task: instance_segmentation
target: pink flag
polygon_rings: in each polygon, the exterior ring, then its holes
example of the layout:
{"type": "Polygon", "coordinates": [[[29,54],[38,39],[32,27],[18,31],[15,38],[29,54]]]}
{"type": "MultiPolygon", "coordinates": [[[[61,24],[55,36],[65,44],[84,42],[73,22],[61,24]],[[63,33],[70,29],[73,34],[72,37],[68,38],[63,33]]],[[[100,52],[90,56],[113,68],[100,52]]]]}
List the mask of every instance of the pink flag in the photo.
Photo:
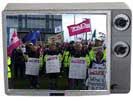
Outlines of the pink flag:
{"type": "Polygon", "coordinates": [[[7,52],[8,56],[11,56],[13,50],[22,44],[21,43],[21,42],[17,35],[17,31],[16,33],[15,30],[11,38],[11,42],[7,49],[7,52]]]}
{"type": "Polygon", "coordinates": [[[91,30],[91,26],[90,19],[87,19],[82,22],[81,23],[68,26],[67,27],[69,32],[69,36],[77,35],[83,33],[92,31],[91,30]]]}

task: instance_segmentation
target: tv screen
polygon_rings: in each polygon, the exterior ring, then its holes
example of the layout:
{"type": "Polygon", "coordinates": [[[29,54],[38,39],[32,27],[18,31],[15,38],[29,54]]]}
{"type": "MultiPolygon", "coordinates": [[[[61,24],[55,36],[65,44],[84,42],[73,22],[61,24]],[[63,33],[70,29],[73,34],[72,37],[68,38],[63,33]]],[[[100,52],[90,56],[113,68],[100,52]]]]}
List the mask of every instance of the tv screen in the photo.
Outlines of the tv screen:
{"type": "Polygon", "coordinates": [[[40,15],[32,14],[26,14],[18,15],[20,14],[11,15],[7,15],[6,18],[7,45],[7,61],[8,69],[7,73],[8,83],[8,89],[27,89],[59,90],[82,90],[93,91],[97,90],[99,91],[105,90],[109,90],[109,79],[110,81],[109,70],[110,68],[108,64],[109,60],[106,59],[108,58],[107,51],[108,43],[107,39],[108,37],[107,22],[108,24],[107,14],[94,14],[88,13],[89,14],[80,13],[82,14],[75,13],[73,14],[38,14],[40,15]]]}

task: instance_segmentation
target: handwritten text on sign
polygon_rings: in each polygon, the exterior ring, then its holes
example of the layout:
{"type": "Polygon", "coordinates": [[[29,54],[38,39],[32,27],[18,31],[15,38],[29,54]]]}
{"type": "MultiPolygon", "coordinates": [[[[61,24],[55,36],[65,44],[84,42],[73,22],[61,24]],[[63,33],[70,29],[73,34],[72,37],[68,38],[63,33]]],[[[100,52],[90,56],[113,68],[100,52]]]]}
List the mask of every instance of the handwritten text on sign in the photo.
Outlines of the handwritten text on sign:
{"type": "Polygon", "coordinates": [[[39,59],[37,58],[29,58],[27,63],[26,64],[26,70],[25,74],[28,75],[39,75],[39,59]]]}
{"type": "Polygon", "coordinates": [[[88,84],[88,88],[91,90],[102,90],[106,89],[106,70],[104,69],[89,69],[88,72],[89,77],[88,84]]]}
{"type": "Polygon", "coordinates": [[[72,58],[71,60],[69,72],[69,78],[74,79],[85,79],[86,77],[86,71],[87,67],[86,63],[85,58],[72,58]]]}
{"type": "Polygon", "coordinates": [[[58,55],[55,55],[51,56],[47,56],[46,65],[46,73],[59,73],[60,71],[60,67],[61,65],[60,64],[58,55]]]}

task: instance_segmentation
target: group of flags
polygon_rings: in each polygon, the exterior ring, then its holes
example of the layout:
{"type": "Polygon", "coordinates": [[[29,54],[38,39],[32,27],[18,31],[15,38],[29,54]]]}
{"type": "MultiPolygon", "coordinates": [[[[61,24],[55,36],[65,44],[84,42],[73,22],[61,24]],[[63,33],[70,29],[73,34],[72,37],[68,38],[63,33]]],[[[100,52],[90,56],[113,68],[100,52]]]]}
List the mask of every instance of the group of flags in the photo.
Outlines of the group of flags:
{"type": "MultiPolygon", "coordinates": [[[[23,43],[27,42],[31,42],[31,43],[35,44],[38,39],[39,37],[40,39],[40,34],[41,36],[40,31],[32,31],[28,33],[30,34],[26,34],[23,38],[22,41],[18,38],[17,31],[15,28],[14,30],[9,33],[9,37],[10,35],[9,40],[9,44],[7,49],[8,55],[9,56],[11,56],[13,50],[18,47],[23,43]]],[[[96,35],[96,29],[95,29],[92,34],[92,38],[91,41],[95,41],[96,35]]]]}
{"type": "Polygon", "coordinates": [[[37,40],[40,36],[40,31],[33,31],[28,34],[26,34],[22,40],[22,41],[18,38],[17,31],[16,29],[13,29],[13,31],[9,33],[9,44],[7,48],[7,52],[8,56],[11,56],[13,50],[20,46],[23,42],[30,42],[34,44],[35,44],[37,40]]]}

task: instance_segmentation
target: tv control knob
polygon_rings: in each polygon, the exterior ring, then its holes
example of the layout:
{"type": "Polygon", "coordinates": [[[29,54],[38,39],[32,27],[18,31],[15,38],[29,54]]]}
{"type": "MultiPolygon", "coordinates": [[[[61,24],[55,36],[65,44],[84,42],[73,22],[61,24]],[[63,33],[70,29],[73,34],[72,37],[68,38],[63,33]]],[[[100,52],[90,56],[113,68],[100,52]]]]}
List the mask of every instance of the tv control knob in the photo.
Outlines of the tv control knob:
{"type": "Polygon", "coordinates": [[[115,20],[115,25],[122,28],[125,27],[128,21],[128,20],[125,19],[121,17],[115,20]]]}
{"type": "Polygon", "coordinates": [[[118,14],[120,15],[116,15],[113,22],[115,29],[119,30],[120,31],[126,30],[129,26],[130,24],[130,20],[128,16],[124,14],[118,14]]]}
{"type": "Polygon", "coordinates": [[[129,45],[127,43],[120,41],[116,43],[113,48],[114,54],[118,57],[124,57],[128,55],[129,51],[129,45]]]}

